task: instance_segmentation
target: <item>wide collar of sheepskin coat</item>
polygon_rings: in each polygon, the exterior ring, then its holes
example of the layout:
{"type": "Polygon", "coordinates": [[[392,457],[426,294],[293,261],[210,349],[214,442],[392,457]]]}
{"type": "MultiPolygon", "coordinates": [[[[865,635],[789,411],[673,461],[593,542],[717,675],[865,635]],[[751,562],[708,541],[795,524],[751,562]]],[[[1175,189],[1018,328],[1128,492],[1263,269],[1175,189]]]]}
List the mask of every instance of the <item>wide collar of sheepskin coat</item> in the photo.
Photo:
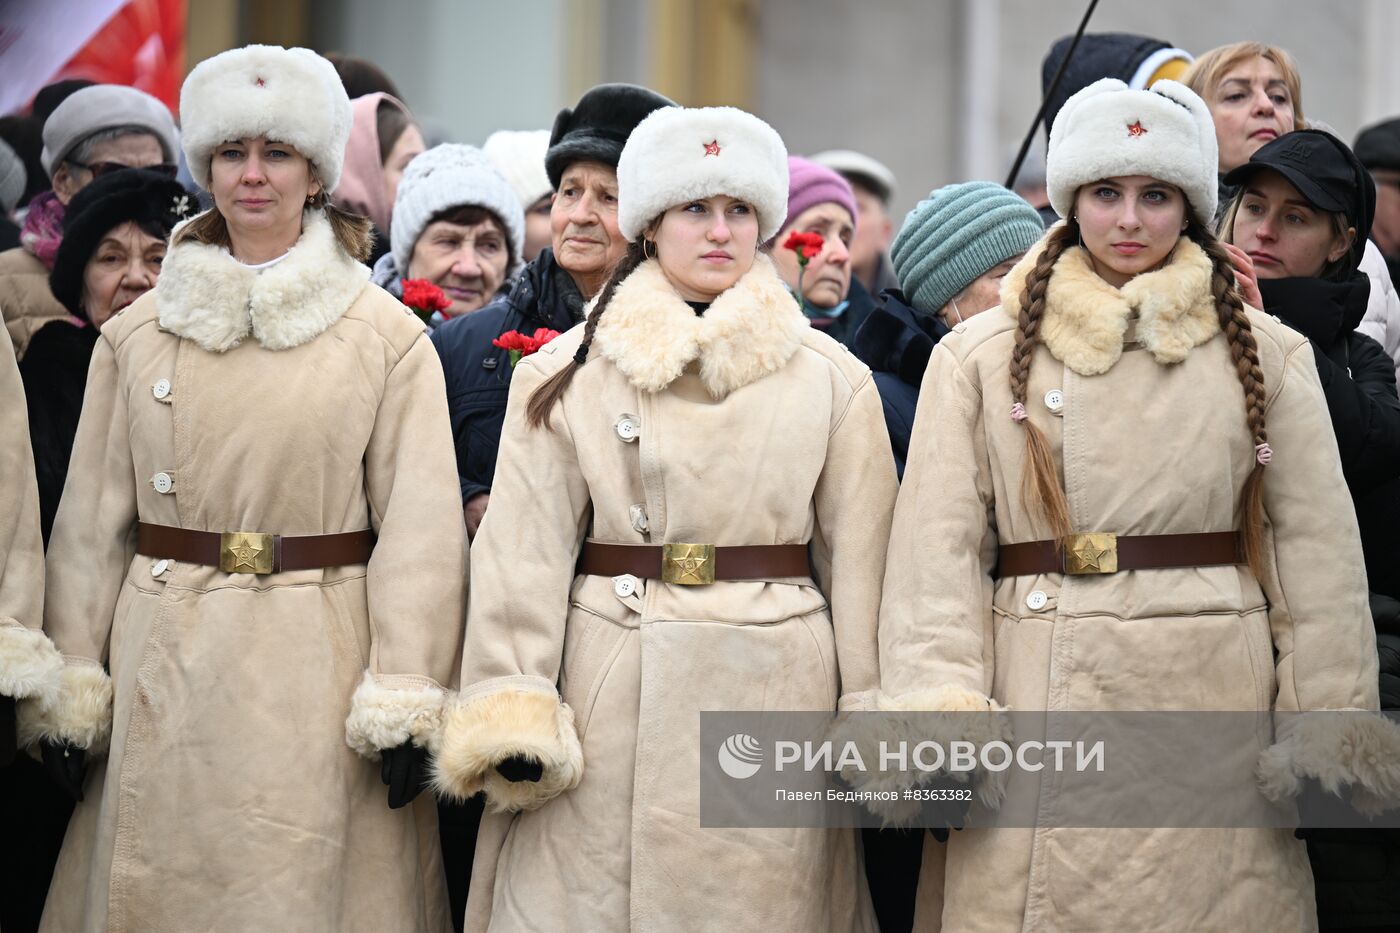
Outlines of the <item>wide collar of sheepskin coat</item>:
{"type": "Polygon", "coordinates": [[[338,321],[359,296],[369,280],[369,269],[349,256],[338,243],[323,212],[308,211],[304,214],[302,235],[284,260],[259,271],[237,262],[223,247],[187,241],[173,247],[165,258],[155,291],[160,326],[215,353],[230,350],[251,334],[266,349],[287,349],[308,342],[338,321]]]}
{"type": "Polygon", "coordinates": [[[655,260],[644,262],[619,285],[598,324],[593,346],[605,358],[610,360],[635,388],[649,393],[664,390],[694,362],[706,390],[717,400],[782,368],[797,350],[810,325],[766,255],[758,254],[752,268],[700,315],[678,295],[655,260]]]}
{"type": "MultiPolygon", "coordinates": [[[[1191,349],[1206,342],[1221,331],[1212,287],[1213,264],[1202,248],[1183,236],[1161,268],[1139,275],[1118,289],[1095,273],[1086,250],[1078,246],[1067,249],[1055,265],[1046,288],[1039,338],[1055,358],[1080,375],[1091,376],[1107,372],[1120,358],[1130,323],[1136,315],[1135,339],[1162,364],[1182,363],[1191,349]]],[[[1045,245],[1044,239],[1009,272],[1001,288],[1002,310],[1014,319],[1019,317],[1021,295],[1027,278],[1045,245]]]]}

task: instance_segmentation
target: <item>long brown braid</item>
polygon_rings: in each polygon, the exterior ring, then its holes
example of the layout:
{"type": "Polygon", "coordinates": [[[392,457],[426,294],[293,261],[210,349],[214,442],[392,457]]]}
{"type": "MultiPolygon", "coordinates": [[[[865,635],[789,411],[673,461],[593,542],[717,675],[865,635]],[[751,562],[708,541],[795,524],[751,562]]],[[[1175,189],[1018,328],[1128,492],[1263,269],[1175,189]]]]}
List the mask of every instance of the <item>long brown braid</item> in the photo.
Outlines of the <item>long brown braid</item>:
{"type": "MultiPolygon", "coordinates": [[[[1247,422],[1256,452],[1267,445],[1265,385],[1256,343],[1236,282],[1230,256],[1206,227],[1192,217],[1184,233],[1204,251],[1213,264],[1211,288],[1222,330],[1226,336],[1244,393],[1247,422]]],[[[1044,309],[1046,285],[1058,258],[1078,239],[1078,227],[1071,218],[1049,236],[1045,246],[1024,283],[1010,367],[1010,382],[1013,400],[1024,414],[1031,361],[1044,309]]],[[[1034,500],[1058,541],[1071,533],[1067,502],[1047,438],[1028,418],[1015,416],[1026,432],[1027,467],[1022,478],[1022,505],[1034,500]]],[[[1246,560],[1256,576],[1262,579],[1264,559],[1263,463],[1257,458],[1242,491],[1239,519],[1243,534],[1246,560]]]]}
{"type": "Polygon", "coordinates": [[[582,339],[573,359],[561,369],[536,388],[527,404],[527,424],[533,428],[548,426],[550,412],[563,395],[575,374],[585,364],[598,325],[617,288],[646,258],[643,248],[643,240],[640,236],[637,241],[630,244],[621,260],[617,263],[587,318],[582,339]]]}
{"type": "MultiPolygon", "coordinates": [[[[1027,276],[1020,297],[1020,307],[1010,365],[1010,385],[1013,401],[1023,414],[1026,402],[1030,368],[1045,307],[1045,294],[1052,271],[1063,252],[1075,243],[1079,234],[1077,224],[1071,219],[1050,234],[1034,266],[1027,276]]],[[[1059,540],[1071,533],[1067,500],[1056,470],[1055,459],[1048,440],[1040,429],[1028,418],[1015,416],[1025,432],[1027,466],[1022,475],[1021,505],[1029,511],[1031,502],[1036,503],[1039,512],[1049,525],[1054,539],[1059,540]]]]}
{"type": "MultiPolygon", "coordinates": [[[[1192,219],[1185,234],[1207,254],[1213,264],[1212,289],[1222,330],[1226,335],[1235,367],[1244,391],[1247,421],[1256,453],[1268,446],[1265,414],[1267,399],[1257,346],[1236,281],[1233,264],[1226,250],[1208,229],[1192,219]]],[[[1246,560],[1258,579],[1262,579],[1264,564],[1263,531],[1264,527],[1263,486],[1264,463],[1258,457],[1242,490],[1239,516],[1243,534],[1246,560]]]]}

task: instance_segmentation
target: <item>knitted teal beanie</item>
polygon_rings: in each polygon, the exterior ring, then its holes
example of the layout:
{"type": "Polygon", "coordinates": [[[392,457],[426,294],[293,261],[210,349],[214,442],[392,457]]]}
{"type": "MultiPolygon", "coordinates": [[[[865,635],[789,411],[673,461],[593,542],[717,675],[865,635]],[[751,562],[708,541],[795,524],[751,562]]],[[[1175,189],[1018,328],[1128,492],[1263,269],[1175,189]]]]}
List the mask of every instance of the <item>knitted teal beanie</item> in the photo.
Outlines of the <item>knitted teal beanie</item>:
{"type": "Polygon", "coordinates": [[[1046,231],[1038,212],[1020,197],[1000,185],[988,181],[949,185],[934,191],[909,213],[891,248],[892,266],[905,296],[917,310],[934,315],[965,288],[993,267],[1030,249],[1046,231]]]}

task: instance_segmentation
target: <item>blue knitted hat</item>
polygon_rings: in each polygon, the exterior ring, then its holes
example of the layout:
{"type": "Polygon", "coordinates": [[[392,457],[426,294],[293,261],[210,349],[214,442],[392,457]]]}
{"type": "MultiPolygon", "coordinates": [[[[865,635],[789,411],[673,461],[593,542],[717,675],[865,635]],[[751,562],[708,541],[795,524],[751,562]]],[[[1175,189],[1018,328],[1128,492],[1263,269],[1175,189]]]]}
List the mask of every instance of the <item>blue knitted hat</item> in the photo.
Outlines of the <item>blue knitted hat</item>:
{"type": "Polygon", "coordinates": [[[1044,235],[1044,226],[1036,210],[1020,197],[1000,185],[988,182],[972,182],[946,186],[935,190],[909,213],[890,250],[894,271],[906,298],[920,311],[934,315],[975,280],[995,266],[1026,251],[1044,235]]]}

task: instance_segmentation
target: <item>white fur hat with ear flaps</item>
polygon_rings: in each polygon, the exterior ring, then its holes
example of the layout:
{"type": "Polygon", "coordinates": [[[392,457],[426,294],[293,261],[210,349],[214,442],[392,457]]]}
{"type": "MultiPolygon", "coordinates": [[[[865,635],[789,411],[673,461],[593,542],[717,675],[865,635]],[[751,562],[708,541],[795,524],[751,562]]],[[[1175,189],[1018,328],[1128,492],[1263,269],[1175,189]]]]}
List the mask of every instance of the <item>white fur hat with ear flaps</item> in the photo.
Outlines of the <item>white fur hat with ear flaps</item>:
{"type": "Polygon", "coordinates": [[[778,133],[768,124],[747,112],[732,107],[697,108],[661,107],[643,119],[629,135],[618,163],[619,230],[629,242],[635,241],[649,223],[673,206],[722,194],[751,203],[758,216],[760,242],[766,242],[779,232],[786,216],[789,179],[786,147],[778,133]]]}
{"type": "Polygon", "coordinates": [[[289,145],[313,163],[317,176],[327,192],[335,189],[339,183],[352,121],[350,102],[334,65],[309,49],[262,45],[252,45],[220,53],[199,63],[186,78],[180,96],[182,144],[192,177],[199,186],[209,190],[211,158],[219,144],[232,140],[261,137],[289,145]]]}
{"type": "Polygon", "coordinates": [[[1077,190],[1083,185],[1111,177],[1145,175],[1177,186],[1183,191],[1196,218],[1208,226],[1213,222],[1218,200],[1218,149],[1213,119],[1205,102],[1187,87],[1173,80],[1158,80],[1150,90],[1131,90],[1122,80],[1107,78],[1092,83],[1069,98],[1053,121],[1047,153],[1046,179],[1052,206],[1063,218],[1072,215],[1077,190]]]}

